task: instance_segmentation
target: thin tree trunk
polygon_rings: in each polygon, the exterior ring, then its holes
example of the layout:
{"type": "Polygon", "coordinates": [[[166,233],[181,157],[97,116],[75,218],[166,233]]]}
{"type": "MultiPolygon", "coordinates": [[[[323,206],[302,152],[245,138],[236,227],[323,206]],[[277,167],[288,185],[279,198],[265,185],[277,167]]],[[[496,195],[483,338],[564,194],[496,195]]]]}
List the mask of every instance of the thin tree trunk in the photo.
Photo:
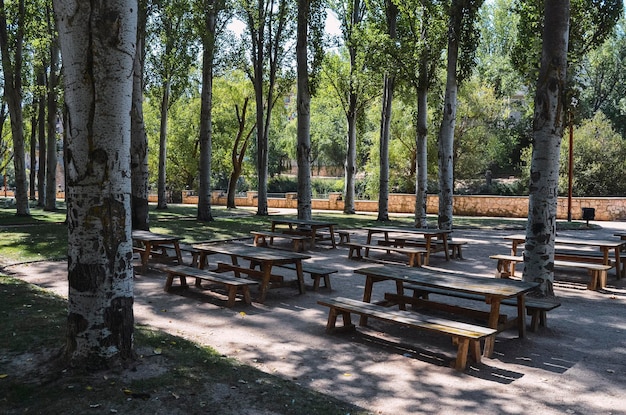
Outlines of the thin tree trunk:
{"type": "Polygon", "coordinates": [[[47,155],[46,172],[46,187],[45,210],[50,211],[54,211],[57,209],[56,202],[57,182],[56,178],[58,165],[57,148],[57,114],[58,110],[56,89],[58,85],[58,66],[59,56],[58,41],[56,37],[52,39],[50,49],[50,72],[48,80],[48,96],[47,105],[48,109],[47,120],[47,155]]]}
{"type": "Polygon", "coordinates": [[[389,188],[389,145],[393,94],[395,78],[386,74],[384,78],[384,83],[382,104],[380,132],[379,153],[380,164],[379,181],[379,191],[378,212],[377,221],[389,221],[388,210],[389,188]]]}
{"type": "Polygon", "coordinates": [[[28,193],[28,183],[25,162],[25,140],[23,127],[22,94],[22,79],[23,43],[25,20],[25,9],[24,0],[18,0],[18,13],[19,13],[15,38],[9,47],[9,40],[4,0],[0,0],[0,48],[4,79],[5,97],[9,110],[12,131],[13,149],[13,157],[15,176],[15,190],[16,212],[17,216],[30,216],[28,193]],[[10,61],[13,55],[13,62],[10,61]]]}
{"type": "Polygon", "coordinates": [[[136,44],[136,2],[129,0],[108,1],[104,9],[96,2],[69,3],[62,0],[54,0],[64,65],[65,99],[67,114],[67,140],[66,144],[68,225],[68,276],[69,284],[67,338],[65,354],[71,365],[91,369],[106,367],[133,358],[133,267],[132,260],[130,151],[133,61],[136,44]]]}
{"type": "MultiPolygon", "coordinates": [[[[37,112],[33,111],[31,118],[31,127],[30,150],[30,164],[31,166],[29,178],[30,178],[30,195],[29,199],[32,201],[37,199],[37,190],[36,186],[38,185],[37,178],[37,169],[34,167],[38,165],[37,156],[37,112]]],[[[33,106],[37,109],[37,104],[33,106]]]]}
{"type": "Polygon", "coordinates": [[[170,86],[170,82],[166,80],[163,84],[163,93],[160,114],[160,129],[159,152],[158,190],[158,196],[157,209],[167,209],[166,171],[167,149],[167,118],[169,102],[170,86]]]}
{"type": "MultiPolygon", "coordinates": [[[[415,226],[419,228],[427,228],[427,133],[428,129],[427,122],[427,91],[426,87],[419,87],[417,93],[417,118],[416,141],[416,193],[415,216],[415,226]]],[[[420,71],[424,73],[427,69],[421,65],[420,71]]]]}
{"type": "Polygon", "coordinates": [[[444,100],[443,116],[439,133],[438,147],[439,153],[438,157],[439,169],[439,199],[438,228],[446,230],[452,230],[453,222],[453,154],[454,134],[456,118],[458,85],[457,78],[457,67],[459,44],[458,36],[461,29],[462,18],[458,1],[452,1],[448,38],[447,67],[446,89],[444,100]]]}
{"type": "Polygon", "coordinates": [[[246,117],[249,100],[246,96],[241,113],[239,107],[235,105],[236,114],[238,122],[238,129],[237,136],[234,142],[231,154],[231,158],[233,169],[229,179],[227,197],[227,208],[236,208],[235,198],[237,183],[242,171],[242,167],[245,155],[250,139],[255,128],[254,126],[250,129],[246,135],[244,136],[246,125],[246,117]]]}
{"type": "Polygon", "coordinates": [[[311,162],[310,157],[311,151],[310,128],[310,104],[311,98],[309,86],[308,61],[307,55],[308,41],[308,19],[310,7],[309,0],[298,0],[297,37],[296,53],[297,59],[297,136],[298,192],[297,214],[299,219],[310,220],[312,216],[311,209],[312,190],[311,183],[311,162]]]}
{"type": "Polygon", "coordinates": [[[140,0],[138,6],[137,35],[137,45],[133,67],[133,89],[131,119],[131,155],[132,219],[132,229],[149,230],[149,195],[148,182],[149,178],[148,165],[148,140],[145,128],[143,113],[143,76],[145,55],[146,0],[140,0]]]}
{"type": "Polygon", "coordinates": [[[541,283],[540,290],[543,296],[553,296],[554,243],[556,234],[556,219],[560,145],[565,124],[566,101],[566,78],[570,7],[569,0],[546,0],[545,5],[542,56],[536,94],[533,127],[533,150],[530,177],[529,210],[524,255],[525,265],[523,275],[524,281],[537,281],[541,283]]]}
{"type": "Polygon", "coordinates": [[[200,144],[199,177],[199,184],[197,218],[201,221],[213,221],[211,210],[211,181],[212,137],[212,99],[213,73],[215,46],[216,18],[217,13],[215,0],[208,0],[206,6],[204,19],[203,54],[201,105],[199,140],[200,144]]]}
{"type": "MultiPolygon", "coordinates": [[[[39,150],[37,175],[38,201],[38,206],[42,208],[46,206],[46,171],[47,162],[46,125],[45,118],[46,110],[46,105],[45,94],[42,93],[39,98],[38,119],[38,146],[39,150]]],[[[42,87],[42,91],[46,89],[45,73],[41,72],[40,80],[38,76],[38,84],[42,87]]]]}

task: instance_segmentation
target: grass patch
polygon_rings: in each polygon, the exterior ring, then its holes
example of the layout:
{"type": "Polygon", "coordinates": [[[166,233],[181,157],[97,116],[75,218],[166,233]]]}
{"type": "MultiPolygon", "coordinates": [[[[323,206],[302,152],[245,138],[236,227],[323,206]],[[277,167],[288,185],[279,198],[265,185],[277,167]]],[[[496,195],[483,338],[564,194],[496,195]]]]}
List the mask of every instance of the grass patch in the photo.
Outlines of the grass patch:
{"type": "Polygon", "coordinates": [[[93,373],[85,373],[68,370],[44,373],[42,369],[47,367],[51,359],[63,346],[67,301],[31,285],[6,276],[0,276],[0,290],[5,301],[0,302],[0,314],[3,320],[0,331],[0,412],[4,414],[32,413],[36,414],[53,413],[73,414],[136,413],[199,414],[241,414],[253,408],[260,413],[295,414],[367,414],[365,410],[323,394],[300,387],[294,382],[274,376],[220,355],[216,351],[181,338],[140,326],[135,327],[135,346],[139,355],[130,369],[93,373]]]}

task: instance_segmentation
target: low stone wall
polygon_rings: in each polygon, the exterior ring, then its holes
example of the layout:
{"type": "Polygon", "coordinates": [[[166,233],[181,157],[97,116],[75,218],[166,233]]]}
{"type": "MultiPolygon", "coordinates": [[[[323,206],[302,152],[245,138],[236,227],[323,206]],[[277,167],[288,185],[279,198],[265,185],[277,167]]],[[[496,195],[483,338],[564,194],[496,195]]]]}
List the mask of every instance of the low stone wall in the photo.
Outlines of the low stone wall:
{"type": "MultiPolygon", "coordinates": [[[[464,216],[477,216],[526,218],[528,214],[528,197],[524,196],[455,195],[453,201],[453,211],[455,215],[464,216]]],[[[595,220],[604,221],[617,221],[626,220],[626,198],[597,198],[589,197],[583,198],[573,197],[571,211],[573,220],[582,220],[582,208],[595,208],[595,220]]],[[[415,201],[415,194],[389,194],[389,213],[414,213],[415,201]]],[[[343,211],[344,205],[341,193],[331,193],[328,199],[312,199],[312,209],[343,211]]],[[[297,195],[293,193],[288,193],[285,198],[268,198],[268,208],[297,208],[297,195]]],[[[378,201],[356,200],[355,209],[362,212],[378,212],[378,201]]],[[[236,197],[236,206],[257,206],[257,192],[249,191],[246,197],[236,197]]],[[[557,213],[557,219],[567,219],[568,198],[558,198],[557,213]]],[[[429,195],[427,201],[427,214],[438,214],[438,195],[429,195]]],[[[226,194],[222,191],[214,191],[212,197],[212,205],[226,205],[226,194]]],[[[183,203],[197,204],[197,196],[183,196],[183,203]]]]}

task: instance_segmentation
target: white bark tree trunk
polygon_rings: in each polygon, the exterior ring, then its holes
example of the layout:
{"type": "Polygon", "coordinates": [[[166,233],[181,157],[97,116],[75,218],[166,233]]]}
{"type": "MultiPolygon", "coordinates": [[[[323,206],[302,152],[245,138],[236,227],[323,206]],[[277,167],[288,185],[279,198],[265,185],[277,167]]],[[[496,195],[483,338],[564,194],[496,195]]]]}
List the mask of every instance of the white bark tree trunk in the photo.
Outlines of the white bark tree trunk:
{"type": "Polygon", "coordinates": [[[448,39],[446,88],[444,100],[443,116],[439,134],[438,146],[439,152],[438,158],[439,168],[439,199],[438,226],[440,229],[451,230],[453,223],[453,153],[454,135],[457,107],[457,93],[458,89],[457,74],[457,66],[459,45],[457,36],[460,29],[460,23],[455,25],[455,20],[461,21],[461,17],[452,13],[448,39]]]}
{"type": "Polygon", "coordinates": [[[312,216],[311,209],[312,192],[310,155],[311,151],[310,128],[310,103],[311,99],[308,68],[308,34],[309,0],[298,0],[297,35],[296,53],[297,61],[297,137],[298,193],[297,213],[299,219],[310,220],[312,216]]]}
{"type": "Polygon", "coordinates": [[[133,357],[133,282],[130,198],[131,194],[130,155],[131,109],[136,34],[137,2],[132,0],[114,0],[103,3],[55,0],[54,4],[64,65],[65,99],[67,110],[67,153],[68,269],[69,288],[68,321],[66,356],[72,363],[83,367],[98,368],[106,364],[133,357]]]}
{"type": "Polygon", "coordinates": [[[535,102],[533,129],[533,150],[530,175],[529,210],[524,255],[525,265],[523,275],[524,281],[537,281],[541,283],[540,289],[543,296],[553,296],[554,241],[556,234],[556,218],[560,145],[563,135],[567,105],[565,101],[566,83],[567,55],[569,35],[569,17],[570,5],[568,0],[545,0],[542,56],[535,102]]]}
{"type": "Polygon", "coordinates": [[[132,105],[131,118],[131,169],[132,205],[132,229],[149,230],[149,200],[148,179],[149,175],[148,168],[148,140],[145,128],[143,112],[143,90],[144,86],[143,77],[144,65],[145,31],[147,15],[145,0],[140,0],[138,10],[136,51],[134,60],[132,105]]]}
{"type": "Polygon", "coordinates": [[[415,215],[415,226],[419,228],[427,228],[427,213],[426,209],[427,199],[427,133],[428,129],[427,124],[427,92],[426,87],[420,87],[417,93],[417,121],[416,144],[416,192],[415,215]]]}

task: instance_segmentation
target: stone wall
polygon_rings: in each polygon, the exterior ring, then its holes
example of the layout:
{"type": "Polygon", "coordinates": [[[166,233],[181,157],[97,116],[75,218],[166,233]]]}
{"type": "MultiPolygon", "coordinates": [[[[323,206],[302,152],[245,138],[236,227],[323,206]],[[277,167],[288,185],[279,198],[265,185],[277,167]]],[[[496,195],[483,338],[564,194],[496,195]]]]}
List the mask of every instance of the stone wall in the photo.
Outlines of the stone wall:
{"type": "MultiPolygon", "coordinates": [[[[527,218],[528,213],[528,196],[490,196],[480,195],[476,196],[456,195],[454,199],[454,214],[461,216],[477,216],[527,218]]],[[[606,221],[615,221],[626,220],[626,198],[594,198],[590,197],[582,198],[573,197],[572,202],[572,220],[582,220],[582,208],[595,208],[595,220],[606,221]]],[[[389,194],[389,213],[414,213],[415,195],[409,194],[389,194]]],[[[328,199],[312,199],[312,209],[343,211],[344,205],[341,193],[331,193],[328,199]]],[[[268,207],[273,208],[297,208],[297,195],[293,193],[288,193],[285,198],[268,198],[268,207]]],[[[367,212],[376,212],[378,208],[378,201],[356,200],[355,205],[356,211],[367,212]]],[[[236,197],[236,206],[257,206],[257,192],[249,191],[245,197],[236,197]]],[[[557,219],[567,219],[568,202],[566,197],[558,199],[557,214],[557,219]]],[[[438,214],[438,197],[430,194],[427,201],[427,214],[438,214]]],[[[212,205],[226,205],[226,194],[222,191],[214,191],[212,197],[212,205]]],[[[183,203],[197,204],[197,196],[183,196],[183,203]]]]}

